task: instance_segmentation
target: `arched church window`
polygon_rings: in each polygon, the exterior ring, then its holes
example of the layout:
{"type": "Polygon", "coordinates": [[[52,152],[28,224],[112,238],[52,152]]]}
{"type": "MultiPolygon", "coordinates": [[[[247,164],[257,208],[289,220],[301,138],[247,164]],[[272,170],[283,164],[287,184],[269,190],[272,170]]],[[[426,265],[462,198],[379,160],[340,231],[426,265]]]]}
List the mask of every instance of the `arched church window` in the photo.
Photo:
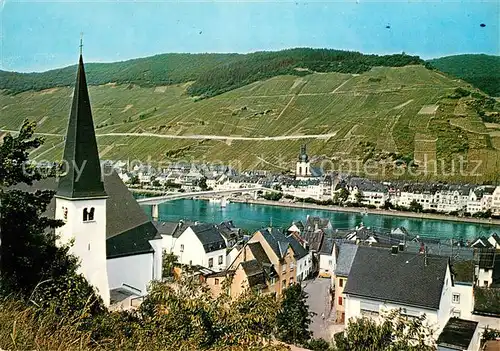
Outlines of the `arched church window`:
{"type": "Polygon", "coordinates": [[[84,208],[83,213],[83,220],[84,222],[89,220],[89,217],[88,219],[89,215],[88,210],[87,208],[84,208]]]}
{"type": "Polygon", "coordinates": [[[63,211],[63,220],[65,220],[66,221],[68,217],[68,209],[66,207],[62,207],[63,211]]]}
{"type": "Polygon", "coordinates": [[[94,215],[95,209],[96,208],[92,207],[89,212],[89,221],[93,221],[94,219],[94,215]]]}

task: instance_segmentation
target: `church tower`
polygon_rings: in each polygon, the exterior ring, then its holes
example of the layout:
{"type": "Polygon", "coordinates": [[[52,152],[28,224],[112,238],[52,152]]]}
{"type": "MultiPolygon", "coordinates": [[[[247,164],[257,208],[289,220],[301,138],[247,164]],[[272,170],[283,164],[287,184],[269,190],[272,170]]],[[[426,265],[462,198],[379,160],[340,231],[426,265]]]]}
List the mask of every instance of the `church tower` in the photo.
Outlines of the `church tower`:
{"type": "Polygon", "coordinates": [[[296,164],[296,178],[298,179],[302,179],[307,178],[311,176],[310,164],[308,156],[306,152],[306,145],[302,145],[301,148],[298,160],[296,164]]]}
{"type": "Polygon", "coordinates": [[[82,56],[80,52],[76,82],[65,142],[63,161],[64,165],[64,175],[60,177],[56,197],[56,210],[55,217],[66,223],[57,230],[60,244],[65,244],[74,241],[70,252],[80,259],[80,271],[93,286],[97,289],[105,304],[109,306],[110,300],[106,260],[106,209],[107,195],[104,188],[99,157],[82,56]]]}

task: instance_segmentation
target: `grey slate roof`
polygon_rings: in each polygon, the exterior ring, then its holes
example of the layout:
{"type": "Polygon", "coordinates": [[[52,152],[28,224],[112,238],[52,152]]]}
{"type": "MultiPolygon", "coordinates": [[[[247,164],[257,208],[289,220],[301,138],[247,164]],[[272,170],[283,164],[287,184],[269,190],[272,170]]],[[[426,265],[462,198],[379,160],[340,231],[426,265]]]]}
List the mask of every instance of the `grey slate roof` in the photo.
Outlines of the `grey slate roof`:
{"type": "Polygon", "coordinates": [[[320,249],[325,235],[324,231],[320,229],[316,230],[307,230],[301,234],[301,237],[308,243],[309,247],[310,250],[314,251],[319,252],[320,249]]]}
{"type": "Polygon", "coordinates": [[[333,238],[324,238],[322,245],[320,249],[320,254],[325,255],[332,255],[333,251],[334,242],[335,242],[333,238]]]}
{"type": "Polygon", "coordinates": [[[80,54],[72,105],[69,120],[65,143],[63,160],[64,160],[65,173],[61,178],[58,185],[57,195],[62,197],[69,198],[104,197],[106,194],[103,182],[101,176],[101,169],[90,104],[86,81],[82,55],[80,54]]]}
{"type": "Polygon", "coordinates": [[[286,254],[288,247],[290,244],[287,237],[279,230],[275,228],[268,228],[260,230],[260,231],[265,239],[278,257],[280,259],[284,258],[286,254]]]}
{"type": "Polygon", "coordinates": [[[287,238],[294,252],[295,260],[299,260],[307,256],[308,252],[297,240],[293,235],[288,235],[287,238]]]}
{"type": "Polygon", "coordinates": [[[207,253],[226,248],[226,245],[224,239],[215,226],[215,225],[207,223],[202,223],[189,226],[191,228],[202,244],[206,253],[207,253]]]}
{"type": "Polygon", "coordinates": [[[477,327],[478,322],[456,318],[450,318],[439,336],[437,341],[437,345],[448,348],[460,350],[468,350],[471,342],[477,327]]]}
{"type": "MultiPolygon", "coordinates": [[[[153,250],[148,240],[158,239],[162,237],[157,234],[156,229],[149,218],[119,177],[115,171],[110,174],[104,176],[104,187],[108,197],[106,203],[106,212],[107,216],[106,221],[106,245],[107,259],[112,258],[152,252],[153,250]]],[[[57,190],[57,182],[55,178],[50,178],[35,182],[32,187],[25,184],[18,184],[15,188],[25,191],[32,191],[44,189],[53,190],[57,190]]],[[[49,218],[55,218],[55,197],[49,205],[45,214],[49,218]]]]}
{"type": "Polygon", "coordinates": [[[348,277],[351,269],[354,258],[358,249],[357,245],[347,243],[339,244],[339,250],[335,272],[335,275],[339,276],[348,277]]]}
{"type": "Polygon", "coordinates": [[[264,264],[271,264],[271,262],[269,259],[262,246],[259,242],[252,242],[254,243],[249,243],[247,244],[249,248],[256,260],[264,264]]]}
{"type": "MultiPolygon", "coordinates": [[[[452,246],[445,243],[428,243],[424,245],[427,249],[428,254],[443,256],[451,257],[455,260],[461,261],[470,260],[474,259],[474,249],[470,247],[462,246],[452,246]]],[[[410,242],[406,241],[405,250],[412,253],[419,253],[422,244],[412,241],[410,242]]]]}
{"type": "Polygon", "coordinates": [[[403,252],[393,255],[389,249],[373,248],[361,246],[357,250],[344,291],[345,294],[358,296],[381,301],[387,301],[404,305],[413,306],[435,310],[439,308],[446,272],[449,264],[448,258],[440,256],[428,255],[427,260],[427,265],[424,264],[424,255],[403,252]]]}
{"type": "Polygon", "coordinates": [[[495,249],[493,248],[489,248],[487,249],[480,249],[479,253],[479,268],[484,269],[493,269],[497,254],[495,249]]]}

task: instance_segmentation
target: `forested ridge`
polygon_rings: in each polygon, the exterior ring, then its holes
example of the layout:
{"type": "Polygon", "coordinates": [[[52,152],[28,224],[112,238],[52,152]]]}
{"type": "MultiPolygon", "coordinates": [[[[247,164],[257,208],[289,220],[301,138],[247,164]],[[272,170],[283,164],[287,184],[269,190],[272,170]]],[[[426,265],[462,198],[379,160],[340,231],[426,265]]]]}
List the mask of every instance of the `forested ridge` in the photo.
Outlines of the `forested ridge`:
{"type": "Polygon", "coordinates": [[[467,54],[459,55],[449,56],[431,60],[429,62],[431,66],[443,72],[447,73],[464,80],[480,89],[491,96],[500,96],[500,56],[496,56],[481,54],[467,54]]]}
{"type": "MultiPolygon", "coordinates": [[[[188,93],[193,96],[210,97],[245,85],[260,80],[283,74],[303,75],[318,72],[363,73],[375,66],[397,67],[425,62],[418,57],[404,54],[386,55],[367,55],[357,52],[323,49],[298,48],[273,52],[258,52],[247,54],[165,54],[113,63],[86,63],[87,78],[90,85],[98,85],[110,83],[125,84],[134,84],[145,87],[183,83],[191,81],[196,82],[188,88],[188,93]]],[[[0,71],[0,88],[11,94],[32,90],[38,91],[50,88],[73,85],[76,65],[39,73],[21,73],[0,71]]]]}

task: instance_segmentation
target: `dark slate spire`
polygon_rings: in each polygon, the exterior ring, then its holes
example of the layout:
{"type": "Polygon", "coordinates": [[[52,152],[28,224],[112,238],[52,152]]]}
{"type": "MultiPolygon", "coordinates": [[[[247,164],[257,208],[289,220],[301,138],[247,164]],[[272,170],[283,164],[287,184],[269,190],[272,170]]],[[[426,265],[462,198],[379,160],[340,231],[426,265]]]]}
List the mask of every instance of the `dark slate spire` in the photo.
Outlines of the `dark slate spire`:
{"type": "Polygon", "coordinates": [[[308,162],[308,156],[306,152],[306,146],[304,143],[301,147],[299,158],[299,161],[302,162],[308,162]]]}
{"type": "Polygon", "coordinates": [[[60,178],[58,186],[57,196],[68,198],[84,198],[105,197],[106,194],[101,176],[101,170],[89,98],[87,87],[82,55],[80,55],[76,82],[66,138],[64,151],[65,175],[60,178]]]}

